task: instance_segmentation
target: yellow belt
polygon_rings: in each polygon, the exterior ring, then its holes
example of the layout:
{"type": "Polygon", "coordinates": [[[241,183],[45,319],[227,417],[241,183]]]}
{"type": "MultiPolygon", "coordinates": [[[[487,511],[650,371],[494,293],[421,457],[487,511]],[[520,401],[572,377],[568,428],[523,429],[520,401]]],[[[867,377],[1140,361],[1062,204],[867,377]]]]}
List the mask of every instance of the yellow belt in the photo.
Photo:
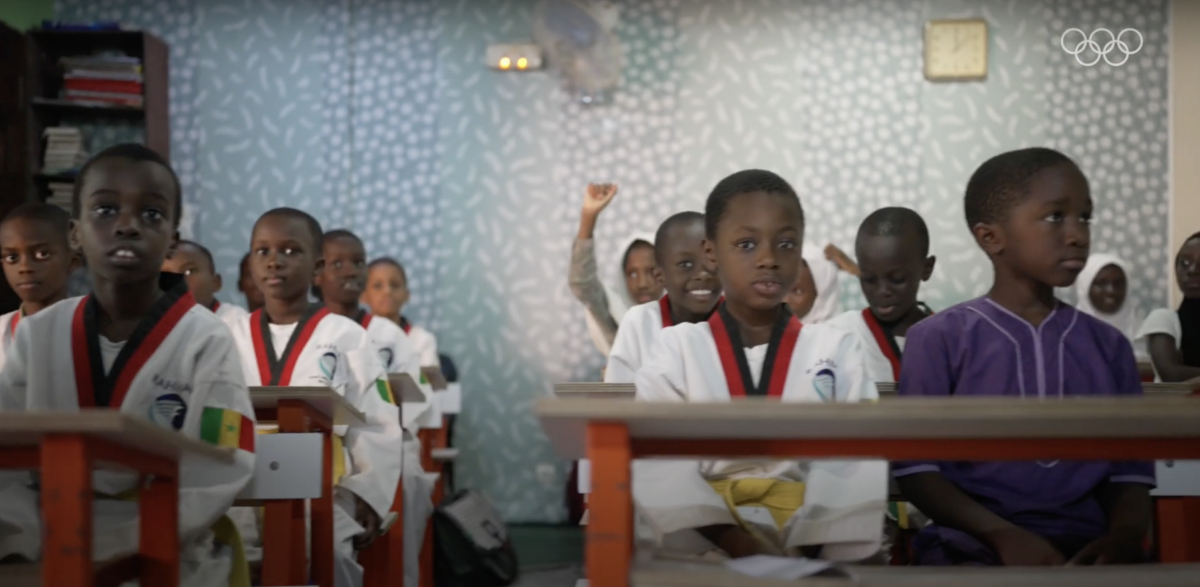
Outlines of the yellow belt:
{"type": "MultiPolygon", "coordinates": [[[[251,587],[250,571],[243,544],[237,527],[227,515],[222,515],[210,528],[216,541],[228,545],[232,552],[232,563],[229,578],[229,587],[251,587]]],[[[124,501],[137,502],[139,497],[139,490],[134,488],[109,497],[124,501]]]]}
{"type": "Polygon", "coordinates": [[[739,525],[761,539],[753,527],[745,522],[738,513],[738,507],[762,507],[769,511],[778,529],[783,529],[787,521],[804,503],[805,486],[804,482],[787,481],[765,478],[743,478],[739,479],[724,479],[709,482],[710,486],[723,498],[729,510],[739,525]]]}

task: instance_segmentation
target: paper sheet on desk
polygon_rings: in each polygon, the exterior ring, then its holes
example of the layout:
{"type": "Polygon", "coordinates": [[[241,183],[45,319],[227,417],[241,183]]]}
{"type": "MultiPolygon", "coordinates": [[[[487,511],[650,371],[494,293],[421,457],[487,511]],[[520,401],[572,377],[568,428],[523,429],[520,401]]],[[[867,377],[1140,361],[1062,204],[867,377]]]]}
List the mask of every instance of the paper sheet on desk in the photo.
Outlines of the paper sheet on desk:
{"type": "Polygon", "coordinates": [[[732,559],[724,562],[725,567],[739,574],[759,578],[793,581],[835,569],[838,576],[849,576],[848,572],[836,568],[833,562],[819,560],[761,555],[732,559]]]}

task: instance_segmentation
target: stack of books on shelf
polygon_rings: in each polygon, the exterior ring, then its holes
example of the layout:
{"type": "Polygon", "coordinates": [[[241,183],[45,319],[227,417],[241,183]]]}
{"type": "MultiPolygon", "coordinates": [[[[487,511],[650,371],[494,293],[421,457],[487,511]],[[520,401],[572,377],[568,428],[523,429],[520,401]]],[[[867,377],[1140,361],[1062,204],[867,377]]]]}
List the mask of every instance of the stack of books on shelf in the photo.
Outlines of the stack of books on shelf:
{"type": "Polygon", "coordinates": [[[57,206],[71,213],[74,184],[66,182],[50,182],[48,186],[50,190],[50,194],[45,203],[57,206]]]}
{"type": "Polygon", "coordinates": [[[144,80],[141,59],[123,54],[101,53],[90,56],[61,58],[60,63],[65,72],[62,98],[73,102],[134,107],[142,107],[144,102],[144,80]]]}
{"type": "Polygon", "coordinates": [[[69,172],[77,169],[86,161],[88,154],[84,141],[84,137],[80,129],[72,127],[48,127],[43,133],[46,140],[46,147],[44,159],[43,172],[49,174],[56,174],[69,172]]]}

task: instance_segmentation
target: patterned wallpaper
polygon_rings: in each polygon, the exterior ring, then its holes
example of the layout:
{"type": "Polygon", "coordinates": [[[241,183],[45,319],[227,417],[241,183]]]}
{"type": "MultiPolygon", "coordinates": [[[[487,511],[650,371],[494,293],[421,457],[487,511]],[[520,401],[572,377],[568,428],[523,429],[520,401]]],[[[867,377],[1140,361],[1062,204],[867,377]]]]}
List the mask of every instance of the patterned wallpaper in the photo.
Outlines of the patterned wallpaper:
{"type": "MultiPolygon", "coordinates": [[[[1076,157],[1090,177],[1099,212],[1093,247],[1123,254],[1137,265],[1133,296],[1146,309],[1166,302],[1166,0],[921,0],[806,0],[622,0],[618,32],[627,56],[623,87],[607,107],[582,108],[546,73],[496,73],[480,64],[487,43],[528,39],[534,0],[169,0],[58,0],[60,18],[118,20],[156,32],[172,45],[173,157],[182,171],[198,238],[213,248],[228,283],[232,283],[253,219],[270,206],[305,207],[328,225],[349,226],[362,234],[372,255],[393,254],[408,264],[415,295],[411,315],[437,333],[442,350],[456,358],[467,395],[457,432],[459,485],[484,489],[510,521],[560,521],[564,467],[549,448],[529,408],[555,381],[596,378],[602,362],[588,340],[580,309],[564,282],[583,186],[587,181],[616,180],[623,188],[597,228],[601,267],[607,274],[616,254],[612,242],[636,231],[652,231],[663,217],[682,209],[700,210],[711,185],[730,171],[752,166],[774,169],[795,183],[808,213],[810,239],[850,247],[859,221],[873,209],[891,203],[913,206],[928,220],[940,265],[923,296],[936,309],[985,292],[991,277],[962,220],[961,193],[971,171],[992,153],[1046,143],[1076,157]],[[927,19],[979,16],[990,21],[991,69],[985,83],[928,84],[921,75],[922,25],[927,19]],[[1062,30],[1138,27],[1147,45],[1124,66],[1083,68],[1057,46],[1062,30]],[[559,477],[543,485],[535,472],[539,464],[556,465],[559,477]]],[[[841,295],[846,308],[862,304],[856,283],[846,278],[841,295]]]]}

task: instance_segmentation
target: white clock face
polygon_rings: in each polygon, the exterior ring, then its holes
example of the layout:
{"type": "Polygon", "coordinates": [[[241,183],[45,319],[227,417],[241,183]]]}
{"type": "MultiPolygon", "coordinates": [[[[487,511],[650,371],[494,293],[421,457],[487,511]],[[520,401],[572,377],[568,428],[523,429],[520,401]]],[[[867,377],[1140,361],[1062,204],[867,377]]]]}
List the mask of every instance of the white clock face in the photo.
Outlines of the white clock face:
{"type": "Polygon", "coordinates": [[[987,29],[984,21],[935,21],[928,24],[926,29],[925,72],[927,79],[983,79],[987,72],[987,29]]]}

